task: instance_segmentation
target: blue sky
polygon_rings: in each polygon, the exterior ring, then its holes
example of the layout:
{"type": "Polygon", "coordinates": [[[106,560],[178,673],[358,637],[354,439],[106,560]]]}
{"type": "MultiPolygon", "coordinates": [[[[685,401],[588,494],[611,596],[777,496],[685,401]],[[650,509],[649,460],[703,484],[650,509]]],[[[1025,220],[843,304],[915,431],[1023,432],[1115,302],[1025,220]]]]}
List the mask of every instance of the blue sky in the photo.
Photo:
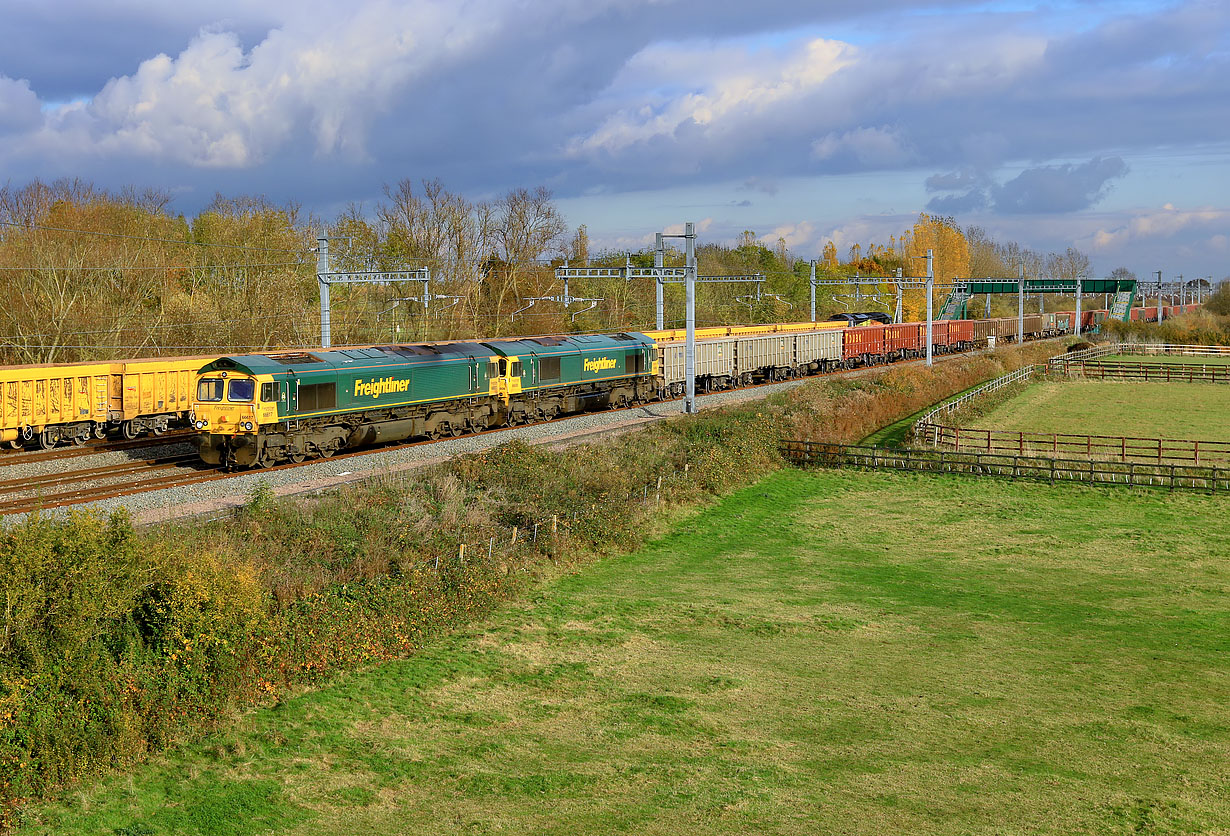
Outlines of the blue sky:
{"type": "Polygon", "coordinates": [[[350,202],[374,206],[385,183],[433,177],[474,198],[494,198],[516,186],[550,186],[572,225],[585,224],[598,247],[641,247],[658,230],[692,219],[707,239],[732,241],[745,228],[812,258],[829,238],[842,249],[899,234],[922,211],[946,214],[1037,250],[1083,249],[1099,274],[1123,265],[1143,274],[1230,275],[1230,3],[1065,2],[1045,4],[879,0],[812,2],[706,0],[393,0],[214,2],[0,0],[7,37],[0,58],[0,182],[78,175],[105,187],[154,186],[173,192],[180,211],[192,212],[222,194],[259,193],[330,217],[350,202]]]}

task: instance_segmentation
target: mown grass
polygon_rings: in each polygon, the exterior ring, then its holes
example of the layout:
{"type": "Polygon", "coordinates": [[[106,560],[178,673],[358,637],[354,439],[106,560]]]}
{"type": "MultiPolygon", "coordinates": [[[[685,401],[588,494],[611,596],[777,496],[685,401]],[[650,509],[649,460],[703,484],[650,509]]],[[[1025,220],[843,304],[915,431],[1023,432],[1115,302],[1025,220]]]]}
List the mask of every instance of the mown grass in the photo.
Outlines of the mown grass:
{"type": "Polygon", "coordinates": [[[28,832],[157,834],[648,833],[1190,833],[1230,828],[1230,729],[1226,654],[1230,649],[1230,535],[1221,523],[1230,507],[1226,499],[881,473],[784,470],[684,521],[634,554],[608,559],[557,580],[477,626],[429,644],[414,657],[356,673],[248,716],[241,726],[39,811],[28,832]]]}
{"type": "Polygon", "coordinates": [[[1202,383],[1143,383],[1104,381],[1066,381],[1033,384],[975,416],[971,414],[962,424],[985,429],[1199,440],[1230,440],[1230,386],[1202,383]]]}

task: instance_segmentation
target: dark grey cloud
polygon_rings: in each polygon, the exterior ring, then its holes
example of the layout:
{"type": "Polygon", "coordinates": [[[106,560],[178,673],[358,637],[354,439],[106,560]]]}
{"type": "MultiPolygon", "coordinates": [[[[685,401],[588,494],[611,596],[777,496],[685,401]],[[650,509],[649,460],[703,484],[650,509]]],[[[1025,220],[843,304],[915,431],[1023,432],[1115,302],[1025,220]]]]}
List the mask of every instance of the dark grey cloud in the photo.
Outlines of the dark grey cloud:
{"type": "Polygon", "coordinates": [[[956,216],[985,209],[988,205],[988,197],[986,191],[980,188],[975,188],[961,194],[942,196],[931,199],[927,205],[927,209],[933,213],[944,216],[956,216]]]}
{"type": "Polygon", "coordinates": [[[932,175],[924,181],[929,192],[960,192],[933,197],[928,204],[928,210],[949,215],[988,209],[998,214],[1058,214],[1075,212],[1094,206],[1106,196],[1113,180],[1128,174],[1128,165],[1118,156],[1096,156],[1087,162],[1079,164],[1065,164],[1031,167],[1005,183],[997,183],[986,173],[963,171],[932,175]]]}
{"type": "Polygon", "coordinates": [[[1105,196],[1110,187],[1109,182],[1126,174],[1129,168],[1119,156],[1096,157],[1083,164],[1046,166],[1028,169],[1009,181],[992,189],[992,193],[995,211],[1004,214],[1029,213],[1058,213],[1073,212],[1093,206],[1105,196]]]}
{"type": "MultiPolygon", "coordinates": [[[[1073,34],[1061,7],[1030,15],[995,13],[993,3],[888,1],[816,3],[773,0],[751,5],[733,0],[550,0],[517,6],[490,0],[428,5],[379,0],[338,3],[271,0],[252,13],[246,6],[136,0],[104,5],[68,0],[63,4],[20,4],[0,64],[0,76],[25,79],[43,103],[92,94],[92,102],[0,150],[0,178],[78,174],[107,181],[130,173],[208,200],[217,189],[262,192],[319,206],[375,198],[383,182],[431,176],[477,196],[544,182],[562,196],[731,181],[772,197],[775,182],[800,175],[932,169],[958,172],[932,177],[933,204],[948,213],[1002,204],[1004,212],[1094,202],[1110,176],[1090,192],[1079,178],[1099,172],[1037,170],[993,191],[990,175],[1011,160],[1087,159],[1106,152],[1224,142],[1224,102],[1230,99],[1230,10],[1220,3],[1187,2],[1144,15],[1116,14],[1073,34]],[[830,52],[817,45],[831,23],[877,36],[830,52]],[[185,92],[184,83],[196,74],[211,83],[185,92]],[[169,62],[136,69],[161,51],[169,62]]],[[[30,126],[30,98],[15,95],[16,125],[30,126]]]]}

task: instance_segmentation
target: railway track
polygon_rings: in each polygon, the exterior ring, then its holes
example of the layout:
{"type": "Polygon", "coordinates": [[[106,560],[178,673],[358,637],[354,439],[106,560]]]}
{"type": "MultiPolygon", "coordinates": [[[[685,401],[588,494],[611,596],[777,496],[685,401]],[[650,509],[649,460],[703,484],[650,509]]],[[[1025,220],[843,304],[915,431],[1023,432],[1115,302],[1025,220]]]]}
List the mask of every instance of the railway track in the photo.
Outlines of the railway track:
{"type": "Polygon", "coordinates": [[[49,449],[8,449],[0,450],[0,467],[30,463],[83,457],[105,452],[139,449],[189,441],[193,435],[192,431],[182,430],[163,434],[159,436],[148,436],[133,440],[104,440],[92,441],[80,446],[60,447],[49,449]]]}
{"type": "MultiPolygon", "coordinates": [[[[184,453],[44,475],[0,481],[0,516],[51,509],[172,488],[184,487],[243,476],[310,466],[325,460],[319,458],[297,463],[287,462],[270,467],[240,471],[225,471],[202,464],[194,453],[184,453]]],[[[150,438],[44,451],[34,451],[18,457],[20,463],[75,458],[98,453],[164,445],[191,438],[191,432],[181,432],[150,438]]],[[[453,440],[446,438],[437,440],[415,440],[338,453],[327,460],[333,461],[433,444],[453,440]]],[[[804,381],[834,376],[859,377],[888,367],[878,365],[851,370],[842,370],[794,379],[804,381]]],[[[724,392],[749,392],[791,381],[766,381],[724,392]]],[[[459,437],[479,437],[516,428],[498,427],[459,437]]],[[[979,351],[936,356],[938,362],[981,352],[979,351]]],[[[642,408],[644,404],[609,410],[609,412],[625,412],[642,408]]],[[[556,419],[532,423],[555,423],[575,416],[561,416],[556,419]]],[[[891,364],[900,366],[924,362],[920,359],[891,364]]],[[[684,400],[675,398],[653,403],[665,404],[684,400]]],[[[605,430],[593,430],[584,435],[601,435],[605,430]]]]}

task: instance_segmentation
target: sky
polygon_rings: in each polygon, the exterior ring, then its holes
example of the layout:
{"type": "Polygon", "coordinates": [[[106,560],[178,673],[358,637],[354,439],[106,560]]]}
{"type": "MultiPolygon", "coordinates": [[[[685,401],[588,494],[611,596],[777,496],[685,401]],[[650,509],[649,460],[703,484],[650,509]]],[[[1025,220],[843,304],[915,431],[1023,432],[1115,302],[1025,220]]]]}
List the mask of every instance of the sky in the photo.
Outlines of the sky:
{"type": "Polygon", "coordinates": [[[594,248],[641,248],[659,231],[693,220],[703,240],[732,242],[746,229],[771,244],[782,238],[799,258],[816,258],[824,244],[885,243],[926,211],[985,228],[994,238],[1042,251],[1083,250],[1100,276],[1121,265],[1137,273],[1221,277],[1230,274],[1230,2],[996,2],[875,0],[262,0],[261,4],[234,0],[0,0],[0,184],[80,176],[104,188],[152,187],[168,191],[180,212],[198,212],[216,195],[260,194],[331,218],[351,203],[373,208],[387,183],[435,178],[473,199],[494,199],[516,187],[548,186],[571,226],[586,224],[594,248]]]}

